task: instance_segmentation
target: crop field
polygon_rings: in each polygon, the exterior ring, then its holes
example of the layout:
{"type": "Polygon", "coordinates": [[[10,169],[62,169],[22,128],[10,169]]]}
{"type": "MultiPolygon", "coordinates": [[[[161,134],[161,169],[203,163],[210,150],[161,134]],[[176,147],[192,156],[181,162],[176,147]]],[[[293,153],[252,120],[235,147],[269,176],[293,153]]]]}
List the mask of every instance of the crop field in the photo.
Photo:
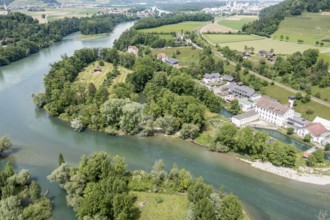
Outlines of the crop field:
{"type": "Polygon", "coordinates": [[[177,24],[165,25],[159,27],[146,29],[139,30],[139,31],[147,33],[173,33],[171,32],[181,33],[181,31],[185,32],[188,31],[192,31],[197,29],[203,25],[207,23],[208,22],[198,22],[190,21],[188,22],[182,22],[177,24]]]}
{"type": "MultiPolygon", "coordinates": [[[[214,44],[218,44],[236,42],[241,42],[252,41],[256,41],[264,39],[265,38],[254,35],[247,35],[229,34],[204,34],[205,38],[209,41],[214,44]]],[[[244,50],[244,45],[243,48],[244,50]]]]}
{"type": "Polygon", "coordinates": [[[310,45],[294,43],[295,42],[288,42],[266,38],[268,39],[246,41],[236,42],[218,44],[222,47],[225,46],[231,47],[229,48],[239,51],[244,51],[245,46],[252,47],[254,47],[255,51],[256,52],[260,50],[265,50],[270,51],[268,50],[274,49],[275,54],[291,54],[298,51],[302,52],[308,49],[319,49],[320,53],[325,52],[329,50],[329,48],[323,48],[310,45]]]}
{"type": "Polygon", "coordinates": [[[188,200],[186,194],[178,195],[180,194],[165,194],[155,193],[137,192],[133,192],[133,194],[137,195],[137,200],[135,204],[141,212],[139,218],[145,220],[156,220],[154,219],[160,220],[181,219],[185,219],[186,214],[188,209],[188,200]],[[161,198],[162,202],[157,203],[157,199],[161,198]]]}
{"type": "Polygon", "coordinates": [[[175,56],[178,61],[180,66],[189,66],[193,63],[198,64],[199,60],[199,56],[200,50],[196,49],[192,49],[191,47],[186,47],[182,48],[174,48],[156,49],[152,49],[152,53],[155,55],[159,54],[160,53],[165,53],[169,58],[175,56]],[[179,51],[179,54],[176,52],[179,51]]]}
{"type": "Polygon", "coordinates": [[[226,18],[218,20],[218,24],[231,28],[237,30],[241,30],[241,29],[245,23],[246,24],[258,19],[258,17],[256,16],[231,16],[226,18]]]}
{"type": "Polygon", "coordinates": [[[324,46],[330,46],[330,17],[319,14],[310,13],[306,13],[300,16],[286,17],[284,21],[281,22],[278,30],[271,36],[279,39],[282,34],[285,40],[286,36],[289,36],[289,41],[293,42],[297,42],[299,39],[304,41],[305,44],[315,45],[316,41],[320,41],[324,40],[324,46]]]}

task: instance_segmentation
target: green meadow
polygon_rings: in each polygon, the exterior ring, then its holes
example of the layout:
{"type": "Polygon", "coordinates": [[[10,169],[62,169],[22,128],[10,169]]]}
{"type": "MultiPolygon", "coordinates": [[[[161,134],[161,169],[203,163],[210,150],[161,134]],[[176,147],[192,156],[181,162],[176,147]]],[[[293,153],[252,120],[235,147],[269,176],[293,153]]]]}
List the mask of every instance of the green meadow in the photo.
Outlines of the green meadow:
{"type": "Polygon", "coordinates": [[[208,22],[198,22],[190,21],[188,22],[183,22],[175,24],[168,25],[164,25],[159,27],[154,28],[144,29],[139,30],[139,31],[147,33],[168,33],[177,32],[181,33],[182,30],[184,32],[188,31],[192,31],[197,29],[203,25],[207,23],[208,22]]]}
{"type": "Polygon", "coordinates": [[[289,41],[293,42],[297,42],[299,39],[304,41],[304,45],[305,44],[315,45],[315,42],[324,40],[324,46],[330,46],[330,17],[322,15],[319,13],[305,13],[300,16],[286,17],[284,21],[281,22],[279,28],[271,37],[279,39],[282,34],[285,40],[286,36],[289,36],[289,41]]]}
{"type": "Polygon", "coordinates": [[[219,20],[218,23],[219,24],[228,27],[233,28],[231,29],[241,30],[244,24],[247,24],[259,18],[256,16],[232,16],[227,18],[219,20]]]}
{"type": "Polygon", "coordinates": [[[191,66],[193,63],[198,64],[199,60],[199,56],[200,50],[196,49],[192,49],[191,47],[185,47],[181,48],[172,48],[156,49],[152,49],[152,53],[155,55],[159,54],[160,53],[165,53],[169,58],[174,56],[179,62],[180,66],[191,66]]]}
{"type": "MultiPolygon", "coordinates": [[[[204,34],[204,37],[209,41],[214,44],[218,44],[235,42],[252,41],[261,40],[265,38],[254,35],[247,35],[229,34],[204,34]]],[[[243,48],[244,50],[244,47],[243,48]]]]}

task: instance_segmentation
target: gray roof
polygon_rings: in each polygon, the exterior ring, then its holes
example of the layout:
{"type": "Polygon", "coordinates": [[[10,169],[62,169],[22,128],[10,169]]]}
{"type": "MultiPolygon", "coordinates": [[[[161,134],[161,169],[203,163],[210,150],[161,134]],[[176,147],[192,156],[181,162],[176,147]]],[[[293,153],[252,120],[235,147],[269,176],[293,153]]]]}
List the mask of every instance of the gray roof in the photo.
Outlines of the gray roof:
{"type": "Polygon", "coordinates": [[[206,79],[215,78],[220,78],[221,74],[220,76],[220,73],[214,73],[208,74],[208,73],[204,75],[205,80],[206,79]]]}
{"type": "Polygon", "coordinates": [[[231,81],[230,82],[234,80],[233,76],[232,76],[225,74],[224,76],[223,74],[223,79],[227,81],[231,81]]]}
{"type": "Polygon", "coordinates": [[[232,117],[239,120],[240,120],[254,116],[259,114],[255,111],[253,110],[252,110],[250,111],[249,111],[245,113],[240,114],[235,116],[232,117]]]}
{"type": "Polygon", "coordinates": [[[307,119],[301,117],[293,116],[292,118],[288,118],[288,121],[294,123],[298,124],[302,126],[304,126],[310,123],[310,121],[306,120],[307,119]]]}
{"type": "Polygon", "coordinates": [[[170,58],[166,59],[166,62],[173,65],[176,64],[178,64],[178,60],[173,58],[170,58]]]}
{"type": "Polygon", "coordinates": [[[254,95],[255,94],[255,90],[253,88],[246,86],[242,85],[244,86],[240,86],[233,84],[231,84],[229,88],[230,92],[238,93],[243,94],[244,94],[244,96],[250,97],[254,95]]]}

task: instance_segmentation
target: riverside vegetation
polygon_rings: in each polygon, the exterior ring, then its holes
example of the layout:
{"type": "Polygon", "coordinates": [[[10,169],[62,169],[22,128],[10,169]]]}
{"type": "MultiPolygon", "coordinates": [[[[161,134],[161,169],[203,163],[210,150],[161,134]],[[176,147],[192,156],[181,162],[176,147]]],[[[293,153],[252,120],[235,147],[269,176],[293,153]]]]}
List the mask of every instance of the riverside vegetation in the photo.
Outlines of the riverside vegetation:
{"type": "Polygon", "coordinates": [[[65,36],[74,32],[81,31],[82,34],[92,34],[107,33],[112,31],[116,24],[134,19],[134,17],[127,17],[123,15],[111,15],[95,16],[88,18],[65,18],[60,20],[52,21],[47,24],[40,24],[30,16],[28,16],[18,12],[13,12],[8,15],[0,15],[0,66],[7,65],[12,62],[16,61],[29,55],[37,52],[41,49],[49,46],[54,42],[60,41],[65,36]]]}
{"type": "Polygon", "coordinates": [[[185,219],[222,219],[227,220],[243,218],[242,207],[237,197],[231,194],[227,194],[220,191],[216,191],[209,185],[205,184],[202,178],[195,178],[188,172],[184,169],[180,169],[175,166],[168,172],[165,169],[165,164],[161,161],[156,161],[149,173],[143,170],[127,171],[126,164],[123,158],[119,156],[111,157],[103,151],[98,153],[94,153],[89,156],[83,156],[77,167],[70,167],[61,157],[59,166],[48,176],[48,180],[57,182],[61,188],[65,190],[67,194],[67,203],[77,214],[78,219],[135,219],[139,218],[141,212],[138,207],[143,205],[136,207],[135,203],[137,199],[138,192],[146,192],[151,195],[157,195],[154,198],[157,203],[163,203],[162,195],[167,194],[176,194],[180,193],[189,199],[189,206],[180,208],[185,210],[185,219]]]}

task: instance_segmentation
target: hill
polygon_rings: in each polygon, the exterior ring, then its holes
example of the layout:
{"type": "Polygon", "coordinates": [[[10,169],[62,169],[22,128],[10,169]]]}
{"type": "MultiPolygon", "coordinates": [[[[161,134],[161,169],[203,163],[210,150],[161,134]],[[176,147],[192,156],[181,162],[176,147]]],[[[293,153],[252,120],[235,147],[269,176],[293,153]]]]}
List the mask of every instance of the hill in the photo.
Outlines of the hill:
{"type": "Polygon", "coordinates": [[[242,29],[244,31],[251,34],[256,34],[264,36],[269,36],[277,30],[280,23],[282,21],[286,18],[285,17],[297,16],[301,15],[305,11],[309,12],[313,12],[326,11],[330,9],[330,0],[286,0],[278,4],[267,8],[266,8],[261,11],[259,15],[259,19],[249,24],[243,26],[242,29]]]}

